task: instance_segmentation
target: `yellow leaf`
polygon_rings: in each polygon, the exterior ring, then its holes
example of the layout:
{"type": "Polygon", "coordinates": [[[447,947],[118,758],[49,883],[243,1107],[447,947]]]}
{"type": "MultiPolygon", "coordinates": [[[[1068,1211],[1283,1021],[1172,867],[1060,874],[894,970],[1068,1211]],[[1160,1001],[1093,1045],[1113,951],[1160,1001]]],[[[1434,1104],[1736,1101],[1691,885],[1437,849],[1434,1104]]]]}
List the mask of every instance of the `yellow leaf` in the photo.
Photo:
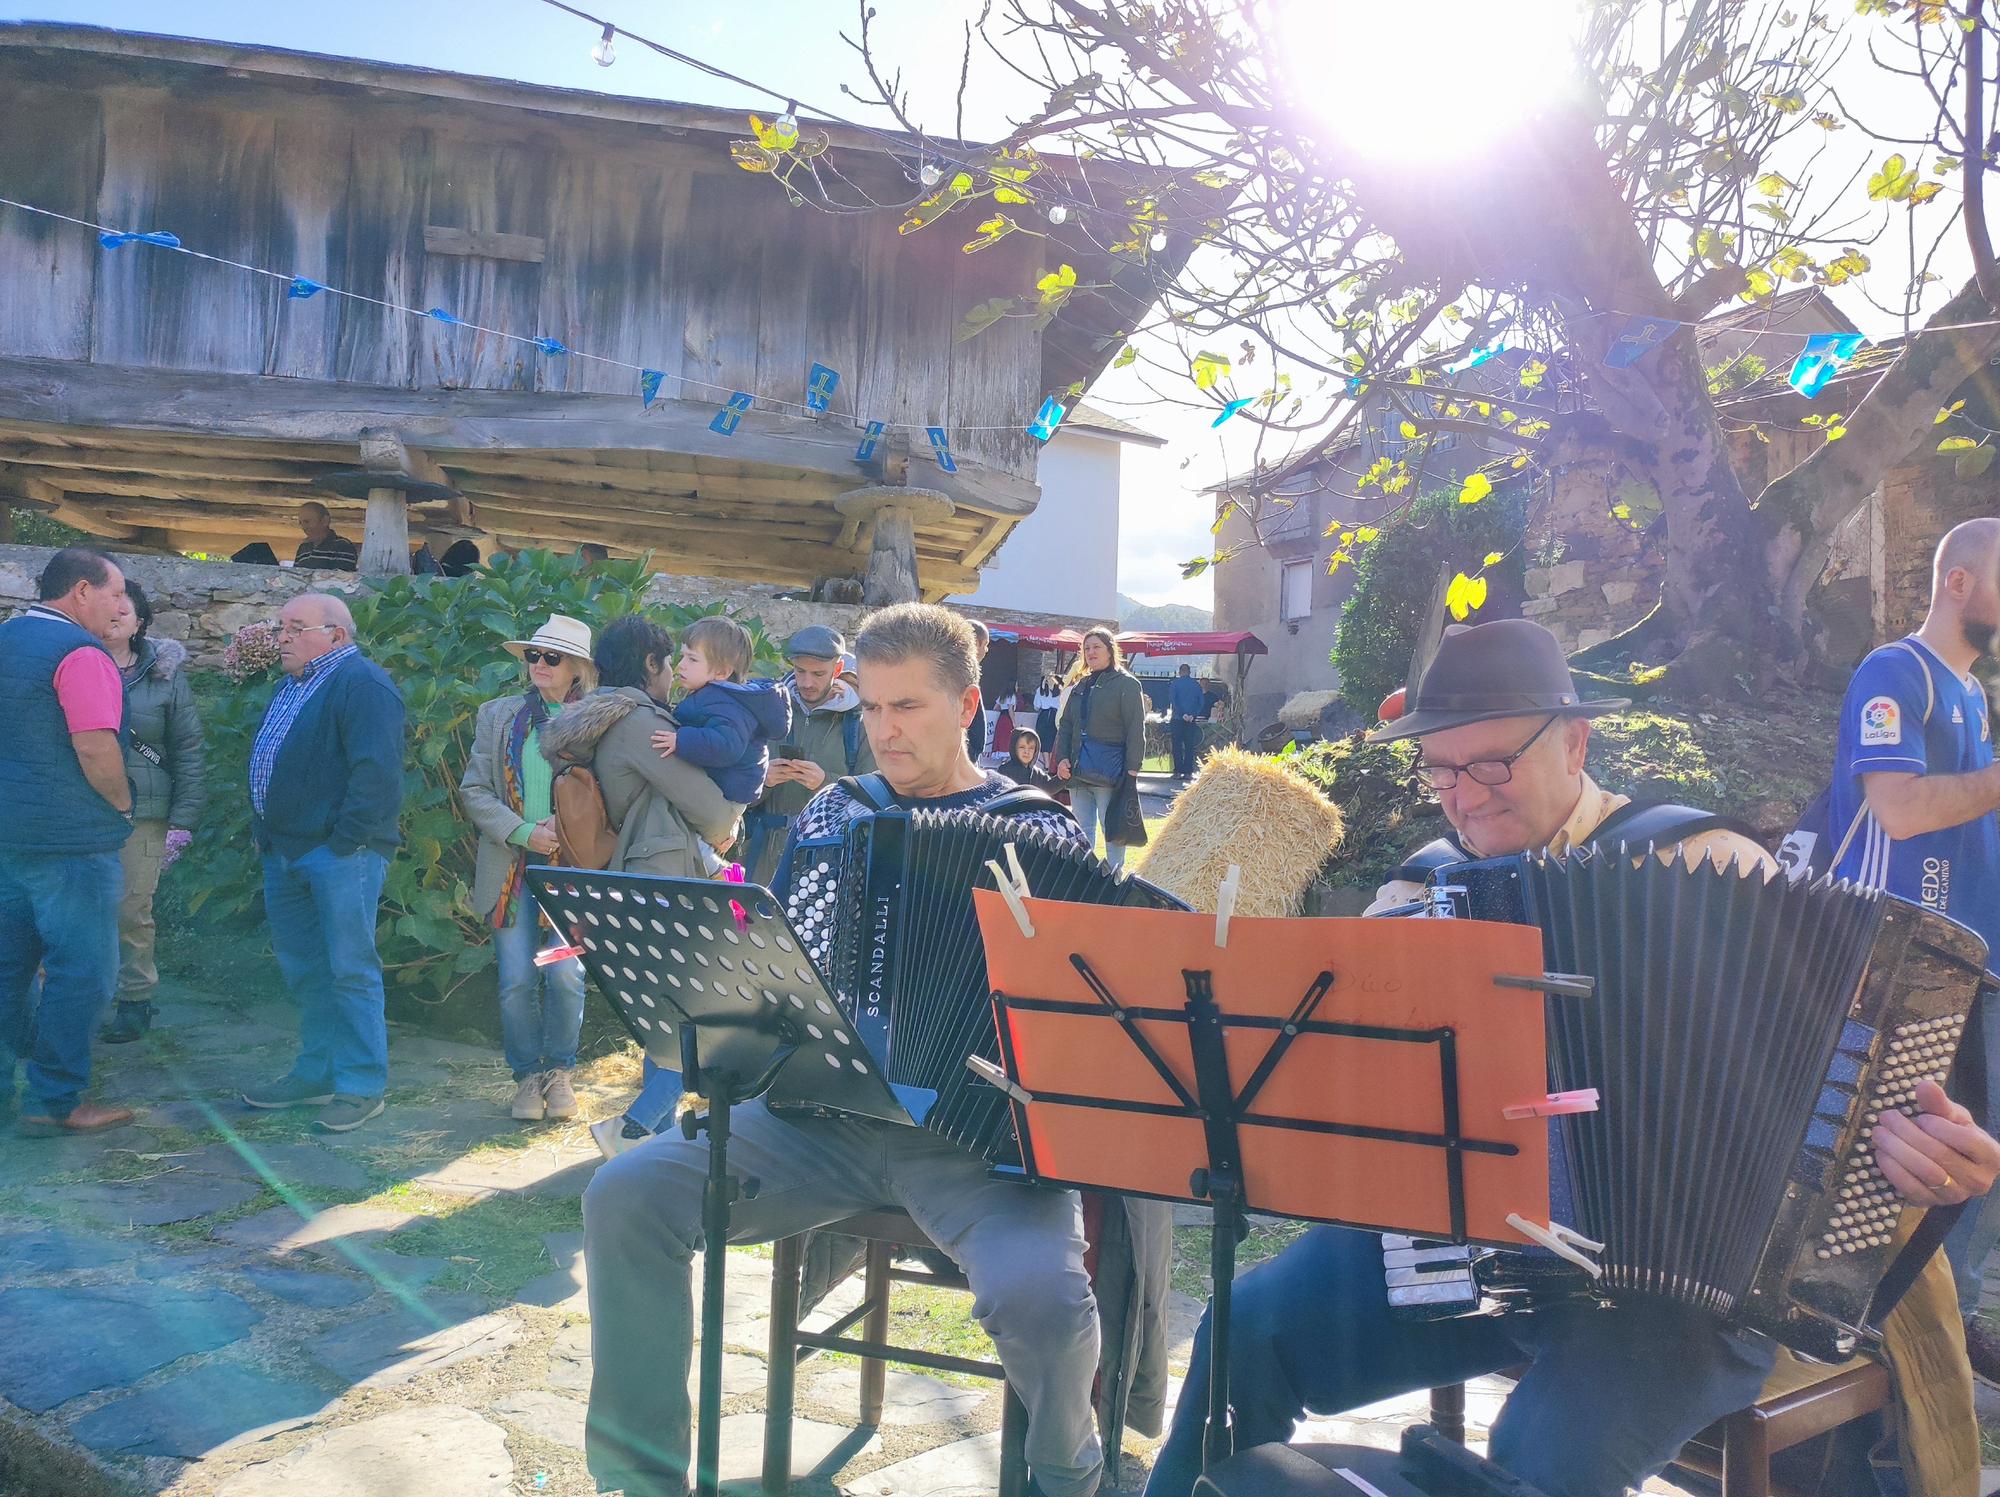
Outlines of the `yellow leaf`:
{"type": "Polygon", "coordinates": [[[1379,538],[1380,532],[1376,527],[1366,526],[1358,526],[1354,533],[1356,540],[1363,543],[1373,542],[1379,538]]]}
{"type": "Polygon", "coordinates": [[[1446,597],[1447,608],[1455,619],[1464,620],[1472,609],[1469,599],[1471,579],[1461,572],[1455,575],[1448,587],[1446,597]]]}
{"type": "Polygon", "coordinates": [[[1492,493],[1492,484],[1485,474],[1476,471],[1465,477],[1458,499],[1461,504],[1476,504],[1492,493]]]}
{"type": "Polygon", "coordinates": [[[1493,566],[1503,560],[1504,553],[1498,551],[1487,553],[1484,558],[1482,566],[1493,566]]]}
{"type": "Polygon", "coordinates": [[[1475,611],[1484,605],[1488,594],[1488,580],[1483,576],[1477,576],[1469,580],[1465,596],[1471,610],[1475,611]]]}
{"type": "Polygon", "coordinates": [[[1972,439],[1961,436],[1947,437],[1937,445],[1936,452],[1945,453],[1966,450],[1970,449],[1977,445],[1972,439]]]}
{"type": "Polygon", "coordinates": [[[1401,422],[1399,427],[1400,435],[1406,440],[1415,440],[1419,434],[1418,427],[1412,422],[1406,420],[1401,422]]]}

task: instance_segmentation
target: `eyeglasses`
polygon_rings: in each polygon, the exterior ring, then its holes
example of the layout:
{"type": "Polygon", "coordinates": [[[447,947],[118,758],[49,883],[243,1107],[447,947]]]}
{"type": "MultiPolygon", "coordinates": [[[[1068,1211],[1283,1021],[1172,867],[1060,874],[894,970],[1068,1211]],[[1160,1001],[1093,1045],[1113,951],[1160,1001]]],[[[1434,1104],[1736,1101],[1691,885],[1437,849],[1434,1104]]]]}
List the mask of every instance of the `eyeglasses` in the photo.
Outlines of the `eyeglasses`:
{"type": "Polygon", "coordinates": [[[1461,773],[1482,786],[1493,787],[1508,783],[1512,778],[1512,766],[1528,752],[1559,717],[1552,716],[1516,751],[1501,758],[1475,761],[1469,764],[1453,765],[1420,764],[1416,770],[1417,779],[1434,791],[1445,791],[1456,787],[1461,773]]]}
{"type": "Polygon", "coordinates": [[[523,648],[521,657],[528,665],[541,664],[553,667],[571,658],[561,653],[530,648],[523,648]]]}
{"type": "Polygon", "coordinates": [[[293,623],[280,622],[276,626],[276,631],[281,637],[294,638],[306,633],[334,629],[341,626],[323,625],[304,626],[293,623]]]}

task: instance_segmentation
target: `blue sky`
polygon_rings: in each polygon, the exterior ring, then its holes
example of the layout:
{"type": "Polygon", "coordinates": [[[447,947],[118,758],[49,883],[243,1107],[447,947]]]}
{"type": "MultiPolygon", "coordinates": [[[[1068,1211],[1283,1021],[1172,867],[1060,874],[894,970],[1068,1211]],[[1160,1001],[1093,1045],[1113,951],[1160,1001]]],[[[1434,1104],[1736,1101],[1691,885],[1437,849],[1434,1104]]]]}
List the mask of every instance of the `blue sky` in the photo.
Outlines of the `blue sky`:
{"type": "MultiPolygon", "coordinates": [[[[284,5],[233,0],[0,0],[0,19],[57,21],[282,47],[608,92],[770,110],[772,100],[621,41],[612,67],[598,67],[588,54],[597,36],[586,23],[535,0],[341,0],[325,5],[284,5]]],[[[858,23],[852,0],[711,0],[701,5],[682,0],[598,0],[578,7],[799,99],[802,114],[812,105],[859,120],[872,116],[840,86],[866,84],[859,58],[839,40],[858,23]]],[[[1106,407],[1170,439],[1168,450],[1128,448],[1121,506],[1120,588],[1146,601],[1211,602],[1209,581],[1181,582],[1178,562],[1207,550],[1209,509],[1198,488],[1218,474],[1220,460],[1201,414],[1145,402],[1144,391],[1114,375],[1094,395],[1106,407]]],[[[915,109],[931,128],[949,128],[964,20],[978,8],[961,0],[874,0],[876,42],[902,65],[915,109]]],[[[999,67],[977,67],[968,98],[968,134],[1000,134],[1018,98],[1007,97],[999,67]]]]}

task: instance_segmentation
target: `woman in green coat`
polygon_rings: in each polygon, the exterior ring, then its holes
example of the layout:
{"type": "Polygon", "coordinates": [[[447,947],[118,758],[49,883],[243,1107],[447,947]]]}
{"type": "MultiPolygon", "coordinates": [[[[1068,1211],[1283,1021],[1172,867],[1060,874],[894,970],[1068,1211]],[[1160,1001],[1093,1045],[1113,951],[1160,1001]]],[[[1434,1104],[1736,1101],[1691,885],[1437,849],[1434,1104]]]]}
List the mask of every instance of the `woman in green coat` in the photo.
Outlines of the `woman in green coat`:
{"type": "Polygon", "coordinates": [[[154,611],[140,583],[127,578],[125,599],[102,640],[124,678],[126,701],[126,769],[133,786],[133,830],[121,853],[124,889],[118,915],[120,959],[114,1016],[99,1034],[108,1044],[137,1040],[149,1030],[155,1013],[151,997],[158,981],[153,904],[160,875],[191,839],[205,799],[202,728],[185,668],[187,649],[177,640],[148,638],[154,611]]]}
{"type": "Polygon", "coordinates": [[[1135,785],[1144,757],[1146,698],[1139,680],[1126,670],[1113,632],[1100,625],[1087,631],[1058,729],[1054,753],[1056,777],[1070,789],[1072,809],[1093,846],[1101,823],[1106,831],[1106,858],[1115,868],[1124,866],[1126,847],[1110,840],[1108,814],[1116,791],[1128,781],[1135,785]]]}

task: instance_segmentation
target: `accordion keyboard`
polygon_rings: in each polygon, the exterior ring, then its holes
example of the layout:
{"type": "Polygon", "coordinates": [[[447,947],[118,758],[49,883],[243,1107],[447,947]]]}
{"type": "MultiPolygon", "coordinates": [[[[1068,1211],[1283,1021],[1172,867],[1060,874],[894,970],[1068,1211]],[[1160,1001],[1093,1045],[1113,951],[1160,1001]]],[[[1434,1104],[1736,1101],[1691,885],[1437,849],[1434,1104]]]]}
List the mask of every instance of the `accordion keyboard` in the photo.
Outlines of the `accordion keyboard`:
{"type": "Polygon", "coordinates": [[[1864,1096],[1860,1141],[1839,1183],[1834,1203],[1814,1254],[1821,1261],[1891,1244],[1903,1210],[1900,1198],[1879,1167],[1870,1140],[1882,1113],[1892,1110],[1914,1115],[1917,1084],[1927,1079],[1942,1085],[1956,1055],[1965,1022],[1964,1014],[1951,1014],[1898,1025],[1891,1031],[1873,1081],[1864,1096]]]}

